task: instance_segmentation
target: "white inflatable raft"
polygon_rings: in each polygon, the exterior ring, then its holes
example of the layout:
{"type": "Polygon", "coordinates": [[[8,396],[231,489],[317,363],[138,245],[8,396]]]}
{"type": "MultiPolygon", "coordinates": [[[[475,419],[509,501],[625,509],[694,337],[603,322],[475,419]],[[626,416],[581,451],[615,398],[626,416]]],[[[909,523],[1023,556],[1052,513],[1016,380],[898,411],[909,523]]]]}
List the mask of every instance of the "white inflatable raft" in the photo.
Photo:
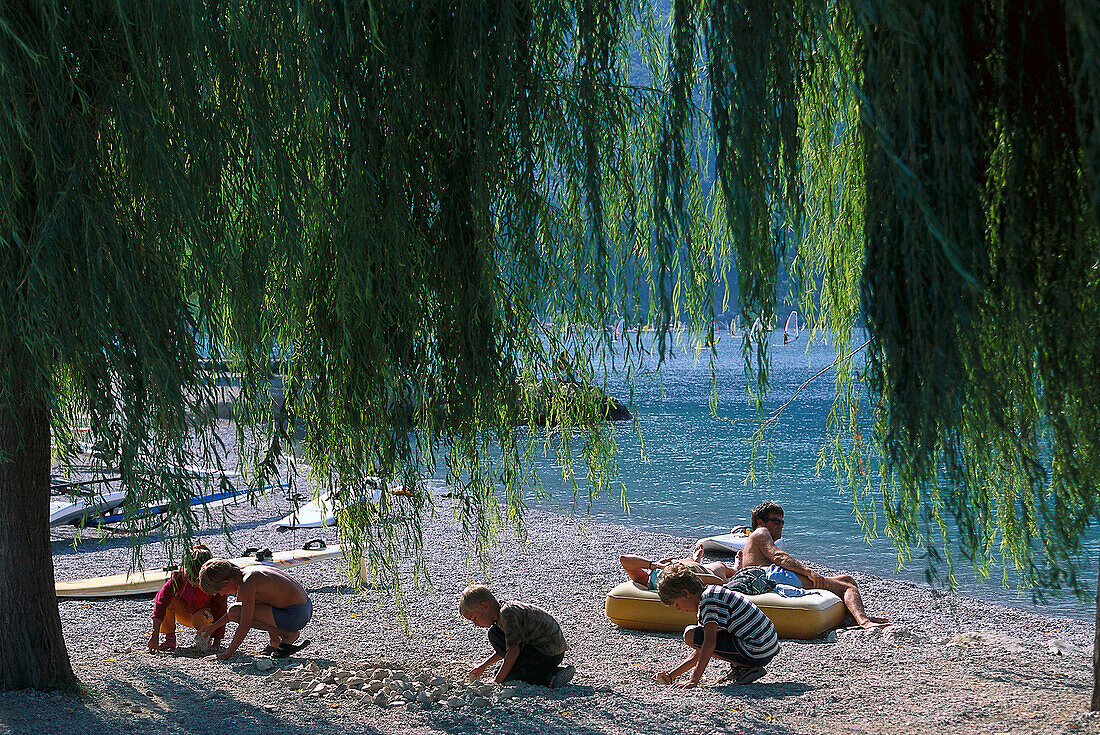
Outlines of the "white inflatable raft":
{"type": "MultiPolygon", "coordinates": [[[[713,536],[700,539],[697,543],[706,553],[714,555],[734,555],[739,551],[743,549],[751,532],[750,528],[745,525],[733,528],[730,533],[713,536]]],[[[782,548],[784,539],[781,538],[776,542],[776,546],[782,548]]]]}

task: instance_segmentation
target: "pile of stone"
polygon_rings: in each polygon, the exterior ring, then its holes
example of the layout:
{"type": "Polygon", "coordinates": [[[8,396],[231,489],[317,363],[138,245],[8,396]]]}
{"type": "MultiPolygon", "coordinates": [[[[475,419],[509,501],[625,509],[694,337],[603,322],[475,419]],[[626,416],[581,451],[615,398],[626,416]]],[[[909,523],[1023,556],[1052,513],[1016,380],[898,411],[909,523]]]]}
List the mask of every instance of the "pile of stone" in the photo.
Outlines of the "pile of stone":
{"type": "Polygon", "coordinates": [[[527,686],[497,686],[465,681],[455,681],[428,671],[412,671],[393,668],[379,668],[356,670],[339,667],[321,668],[314,662],[307,662],[294,667],[275,670],[268,678],[307,697],[330,698],[348,698],[362,703],[386,707],[430,708],[434,707],[465,708],[486,708],[494,703],[501,703],[523,694],[527,686]]]}

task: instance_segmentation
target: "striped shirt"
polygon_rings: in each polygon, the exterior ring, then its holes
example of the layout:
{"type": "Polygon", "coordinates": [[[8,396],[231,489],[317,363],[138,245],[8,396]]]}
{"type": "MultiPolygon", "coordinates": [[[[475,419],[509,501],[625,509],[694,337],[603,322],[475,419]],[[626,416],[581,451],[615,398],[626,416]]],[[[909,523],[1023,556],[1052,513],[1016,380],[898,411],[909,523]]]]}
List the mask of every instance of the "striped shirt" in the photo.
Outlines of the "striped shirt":
{"type": "Polygon", "coordinates": [[[712,622],[717,624],[718,628],[727,630],[732,637],[738,639],[745,651],[755,657],[766,658],[775,655],[779,649],[778,638],[773,624],[761,610],[740,593],[717,585],[710,585],[705,588],[701,595],[698,611],[698,623],[702,626],[712,622]]]}

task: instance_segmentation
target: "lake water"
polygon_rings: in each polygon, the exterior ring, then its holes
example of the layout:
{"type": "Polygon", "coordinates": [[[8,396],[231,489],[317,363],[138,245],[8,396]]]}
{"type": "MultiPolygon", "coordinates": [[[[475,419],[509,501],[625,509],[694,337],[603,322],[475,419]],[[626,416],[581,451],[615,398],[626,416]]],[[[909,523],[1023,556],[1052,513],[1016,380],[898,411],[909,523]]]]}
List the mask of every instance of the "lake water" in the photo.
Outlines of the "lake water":
{"type": "MultiPolygon", "coordinates": [[[[547,460],[540,460],[540,473],[554,500],[532,503],[533,507],[556,508],[598,520],[694,538],[729,532],[730,527],[749,523],[749,510],[762,500],[775,500],[785,508],[785,549],[797,558],[835,568],[924,583],[924,561],[915,560],[898,570],[896,552],[887,538],[868,542],[855,517],[851,498],[840,488],[830,468],[817,475],[814,468],[825,437],[826,418],[833,398],[832,369],[806,386],[783,413],[772,436],[775,464],[768,470],[761,468],[756,486],[745,485],[750,453],[749,439],[755,429],[754,410],[744,392],[740,336],[723,335],[717,346],[719,372],[718,415],[737,422],[715,419],[707,408],[710,384],[706,353],[698,360],[682,345],[661,368],[659,384],[639,379],[636,391],[636,411],[649,462],[639,460],[639,443],[629,422],[616,423],[619,467],[628,494],[629,512],[623,509],[617,498],[597,500],[589,509],[571,502],[572,493],[547,460]]],[[[771,336],[770,392],[765,403],[769,411],[791,398],[798,386],[837,359],[832,346],[817,342],[809,346],[805,337],[783,347],[781,329],[771,336]]],[[[1029,592],[977,580],[962,559],[955,565],[962,592],[975,597],[1079,619],[1094,619],[1094,607],[1062,593],[1035,607],[1029,592]]],[[[1094,536],[1084,547],[1083,579],[1096,579],[1097,544],[1094,536]]]]}

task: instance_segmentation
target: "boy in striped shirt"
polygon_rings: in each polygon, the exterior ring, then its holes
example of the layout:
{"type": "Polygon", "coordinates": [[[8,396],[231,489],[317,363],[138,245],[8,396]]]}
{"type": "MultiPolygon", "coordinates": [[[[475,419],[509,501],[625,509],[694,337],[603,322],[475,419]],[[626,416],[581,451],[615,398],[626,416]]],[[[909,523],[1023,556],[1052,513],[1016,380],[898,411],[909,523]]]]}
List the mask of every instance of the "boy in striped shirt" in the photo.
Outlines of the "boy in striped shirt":
{"type": "Polygon", "coordinates": [[[716,656],[732,664],[728,679],[737,684],[749,684],[766,674],[764,667],[779,651],[778,638],[772,622],[741,593],[719,586],[705,586],[697,576],[684,565],[674,564],[666,570],[658,585],[658,594],[662,602],[684,612],[697,612],[698,624],[685,628],[684,643],[696,650],[672,671],[658,673],[654,678],[660,683],[671,684],[680,675],[695,668],[689,680],[680,682],[676,686],[689,687],[698,685],[712,657],[716,656]]]}

